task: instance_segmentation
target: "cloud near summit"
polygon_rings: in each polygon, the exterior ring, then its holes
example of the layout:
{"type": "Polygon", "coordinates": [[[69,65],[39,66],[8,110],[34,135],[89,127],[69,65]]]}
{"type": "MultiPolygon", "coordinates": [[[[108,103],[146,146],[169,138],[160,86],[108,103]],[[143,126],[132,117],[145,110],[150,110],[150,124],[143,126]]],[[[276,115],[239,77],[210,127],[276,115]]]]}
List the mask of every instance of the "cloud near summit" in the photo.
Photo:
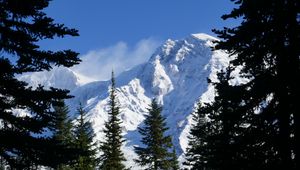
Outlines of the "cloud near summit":
{"type": "Polygon", "coordinates": [[[109,79],[112,70],[112,68],[117,75],[122,72],[144,62],[146,62],[155,51],[157,47],[162,43],[154,38],[150,38],[146,39],[141,39],[134,47],[130,47],[126,42],[121,41],[109,47],[96,50],[92,50],[85,54],[81,56],[82,62],[78,65],[73,67],[72,70],[84,76],[97,80],[105,80],[109,79]]]}

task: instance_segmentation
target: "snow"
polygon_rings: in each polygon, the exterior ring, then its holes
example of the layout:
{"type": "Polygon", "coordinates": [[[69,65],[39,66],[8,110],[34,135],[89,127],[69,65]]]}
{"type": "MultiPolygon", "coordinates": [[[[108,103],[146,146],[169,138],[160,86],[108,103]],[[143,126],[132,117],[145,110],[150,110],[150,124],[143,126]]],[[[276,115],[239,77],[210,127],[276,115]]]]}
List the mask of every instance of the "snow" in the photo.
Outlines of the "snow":
{"type": "Polygon", "coordinates": [[[199,39],[199,40],[208,41],[220,41],[218,39],[214,37],[204,33],[198,33],[196,34],[192,34],[192,36],[199,39]]]}
{"type": "MultiPolygon", "coordinates": [[[[224,51],[216,51],[212,52],[211,48],[214,46],[214,42],[219,40],[207,34],[193,34],[181,40],[174,40],[168,39],[150,58],[148,62],[137,66],[123,73],[116,77],[117,96],[121,109],[122,128],[126,142],[122,148],[127,159],[126,163],[127,167],[132,167],[132,169],[143,169],[135,164],[133,160],[136,156],[133,150],[133,146],[140,145],[140,136],[137,131],[137,127],[141,125],[144,119],[152,99],[156,98],[163,107],[162,115],[166,117],[167,124],[170,128],[167,133],[171,134],[181,163],[184,159],[183,154],[187,146],[188,140],[187,138],[191,124],[191,114],[195,105],[199,100],[203,102],[211,102],[214,98],[214,88],[206,82],[208,77],[213,81],[217,81],[216,76],[217,71],[225,68],[228,64],[230,59],[224,51]]],[[[34,73],[21,78],[33,85],[40,83],[48,86],[53,85],[70,89],[75,98],[68,100],[67,103],[69,105],[72,116],[76,116],[76,108],[81,102],[88,113],[90,120],[93,124],[97,140],[103,140],[103,135],[102,131],[104,123],[108,118],[108,100],[109,81],[94,81],[85,77],[80,76],[80,73],[76,73],[70,69],[60,69],[50,73],[46,72],[42,73],[34,73]]]]}
{"type": "Polygon", "coordinates": [[[97,81],[96,80],[92,78],[88,77],[85,76],[74,71],[72,71],[73,73],[77,78],[77,85],[81,86],[86,84],[89,83],[97,81]]]}
{"type": "Polygon", "coordinates": [[[71,90],[75,89],[75,88],[86,84],[91,82],[95,82],[97,80],[84,76],[79,73],[74,72],[72,69],[63,67],[54,67],[52,70],[39,72],[29,73],[23,74],[18,77],[18,79],[27,82],[31,86],[35,88],[40,84],[47,88],[52,87],[60,88],[65,89],[71,90]]]}

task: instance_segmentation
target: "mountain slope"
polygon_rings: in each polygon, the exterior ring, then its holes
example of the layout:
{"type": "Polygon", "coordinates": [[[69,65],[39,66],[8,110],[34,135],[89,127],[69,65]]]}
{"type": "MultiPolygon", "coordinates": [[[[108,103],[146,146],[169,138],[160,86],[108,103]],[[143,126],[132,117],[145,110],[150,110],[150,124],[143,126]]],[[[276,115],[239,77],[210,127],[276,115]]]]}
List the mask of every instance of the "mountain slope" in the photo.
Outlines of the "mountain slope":
{"type": "MultiPolygon", "coordinates": [[[[151,57],[148,62],[137,66],[128,71],[124,72],[116,77],[117,95],[122,111],[121,117],[123,122],[122,126],[126,142],[122,149],[124,150],[128,167],[132,166],[135,169],[141,169],[132,161],[136,156],[133,150],[133,145],[140,145],[139,141],[140,137],[137,131],[137,127],[141,126],[152,98],[156,98],[163,107],[162,115],[166,117],[167,124],[170,128],[168,133],[172,135],[173,139],[178,155],[183,153],[187,145],[187,137],[191,121],[191,113],[195,104],[199,100],[207,102],[212,101],[214,97],[213,88],[207,84],[207,77],[216,82],[216,72],[228,65],[229,59],[228,55],[222,51],[212,51],[213,41],[217,41],[217,39],[205,34],[193,34],[186,38],[181,40],[167,40],[151,57]]],[[[64,78],[54,83],[52,79],[46,80],[42,79],[42,84],[54,84],[67,83],[63,80],[67,80],[73,83],[61,85],[60,87],[70,87],[71,93],[76,98],[66,101],[70,107],[71,113],[75,116],[77,104],[82,103],[88,112],[90,120],[92,121],[98,140],[103,140],[103,135],[102,130],[104,123],[107,119],[109,81],[95,81],[87,84],[79,83],[77,73],[72,72],[68,76],[74,78],[64,78]]],[[[65,74],[59,72],[58,77],[65,74]]],[[[29,77],[26,81],[31,82],[29,77]]]]}
{"type": "MultiPolygon", "coordinates": [[[[225,53],[221,51],[216,51],[212,52],[213,41],[218,40],[206,34],[194,34],[182,40],[167,40],[151,57],[149,61],[130,70],[121,74],[116,78],[117,82],[118,99],[122,108],[122,116],[124,133],[127,143],[123,148],[129,165],[136,166],[132,161],[135,156],[133,149],[133,145],[140,145],[139,141],[140,137],[136,130],[138,126],[142,124],[145,115],[152,98],[156,98],[159,103],[163,105],[163,110],[162,114],[166,117],[167,123],[170,128],[168,133],[172,134],[178,155],[182,154],[187,145],[187,136],[191,122],[190,114],[196,101],[200,99],[203,101],[209,101],[213,100],[213,89],[207,83],[208,77],[215,81],[216,79],[216,71],[221,69],[228,64],[229,59],[225,53]]],[[[93,123],[98,139],[101,140],[102,136],[101,130],[106,119],[107,121],[107,107],[109,82],[95,82],[79,87],[72,91],[72,95],[77,96],[68,103],[73,110],[79,102],[83,103],[89,112],[90,118],[93,123]]]]}

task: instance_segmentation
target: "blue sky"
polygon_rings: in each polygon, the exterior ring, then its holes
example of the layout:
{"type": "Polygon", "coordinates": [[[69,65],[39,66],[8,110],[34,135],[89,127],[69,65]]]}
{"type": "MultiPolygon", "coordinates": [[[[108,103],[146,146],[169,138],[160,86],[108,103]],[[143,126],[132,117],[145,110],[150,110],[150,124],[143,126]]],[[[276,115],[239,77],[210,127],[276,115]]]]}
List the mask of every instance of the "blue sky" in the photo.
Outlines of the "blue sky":
{"type": "MultiPolygon", "coordinates": [[[[128,59],[127,64],[123,65],[118,72],[145,61],[157,47],[164,41],[169,38],[174,39],[180,39],[185,37],[192,33],[205,33],[213,35],[211,28],[221,28],[224,26],[231,26],[236,24],[235,21],[224,21],[219,17],[223,14],[227,13],[234,7],[230,0],[71,0],[53,0],[45,12],[59,23],[63,23],[69,27],[73,27],[79,30],[80,36],[76,37],[43,41],[41,45],[46,48],[54,50],[69,48],[80,52],[82,58],[93,58],[98,57],[97,61],[83,61],[86,62],[102,62],[101,67],[114,63],[115,67],[121,67],[115,62],[121,59],[128,59]],[[122,50],[116,55],[116,50],[122,50]],[[139,57],[143,54],[143,58],[139,57]]],[[[83,64],[82,68],[88,66],[83,64]]],[[[100,79],[105,77],[98,76],[100,79]]]]}

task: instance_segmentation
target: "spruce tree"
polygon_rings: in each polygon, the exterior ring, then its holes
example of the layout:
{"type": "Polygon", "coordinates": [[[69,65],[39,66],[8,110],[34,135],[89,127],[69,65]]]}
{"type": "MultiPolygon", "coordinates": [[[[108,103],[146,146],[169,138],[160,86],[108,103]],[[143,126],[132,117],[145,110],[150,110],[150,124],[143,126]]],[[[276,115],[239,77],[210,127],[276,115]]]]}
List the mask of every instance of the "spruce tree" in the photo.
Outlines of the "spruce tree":
{"type": "Polygon", "coordinates": [[[161,116],[162,107],[159,106],[155,100],[152,100],[151,107],[148,109],[149,113],[146,117],[143,127],[139,127],[138,130],[142,137],[141,141],[144,146],[135,147],[135,151],[139,157],[134,161],[149,170],[154,170],[165,169],[163,170],[173,169],[175,165],[175,160],[171,161],[170,160],[174,159],[174,155],[171,151],[173,146],[172,144],[172,140],[171,136],[165,135],[165,134],[168,129],[166,126],[165,118],[161,116]]]}
{"type": "Polygon", "coordinates": [[[52,137],[54,138],[61,143],[67,145],[72,143],[73,141],[74,143],[74,137],[72,133],[73,124],[72,121],[68,115],[69,114],[69,110],[65,103],[63,102],[61,106],[57,105],[54,106],[54,112],[55,120],[53,123],[54,133],[52,137]]]}
{"type": "Polygon", "coordinates": [[[54,108],[54,114],[55,118],[53,122],[53,130],[54,132],[52,137],[56,142],[58,146],[65,148],[64,150],[59,153],[55,153],[55,155],[56,159],[52,161],[58,162],[55,168],[55,169],[62,170],[70,169],[70,164],[72,164],[77,157],[76,157],[79,150],[74,147],[74,136],[72,131],[73,125],[72,121],[68,115],[69,113],[68,107],[66,106],[64,102],[62,102],[62,105],[55,105],[54,108]]]}
{"type": "Polygon", "coordinates": [[[83,109],[81,103],[78,109],[79,117],[76,122],[76,125],[74,129],[75,139],[75,145],[77,150],[79,150],[78,157],[73,166],[74,169],[79,170],[94,170],[96,166],[97,162],[96,153],[96,143],[94,140],[95,135],[93,130],[92,125],[87,119],[86,113],[83,109]]]}
{"type": "Polygon", "coordinates": [[[186,165],[192,170],[197,170],[206,169],[206,163],[209,156],[209,153],[205,153],[205,150],[209,148],[207,147],[208,143],[208,137],[212,131],[211,121],[209,123],[207,119],[207,114],[208,114],[204,109],[206,108],[199,102],[196,109],[193,113],[193,121],[195,122],[192,126],[190,130],[188,138],[189,142],[188,143],[188,147],[186,151],[185,156],[186,162],[185,160],[184,165],[186,165]]]}
{"type": "Polygon", "coordinates": [[[245,133],[245,128],[243,128],[244,122],[241,114],[237,114],[242,107],[239,107],[240,103],[239,97],[241,93],[240,88],[229,86],[230,75],[220,71],[218,74],[219,83],[213,83],[215,86],[215,101],[212,103],[199,103],[196,110],[193,114],[193,121],[196,123],[191,126],[189,141],[189,147],[187,148],[185,165],[189,166],[193,169],[243,169],[245,165],[241,164],[245,158],[239,157],[243,154],[242,150],[239,150],[241,143],[242,134],[245,133]]]}
{"type": "Polygon", "coordinates": [[[240,146],[245,153],[238,157],[247,159],[244,166],[252,164],[256,158],[256,164],[261,165],[262,169],[268,169],[274,167],[281,169],[295,169],[299,160],[299,99],[299,90],[300,64],[299,60],[300,52],[300,22],[299,18],[300,12],[300,1],[296,0],[247,0],[243,1],[239,0],[233,0],[237,6],[230,14],[223,16],[223,19],[238,18],[242,19],[241,24],[234,28],[225,28],[222,30],[214,30],[223,41],[218,42],[216,49],[227,50],[234,59],[229,63],[232,68],[242,67],[240,73],[241,77],[249,78],[249,82],[238,86],[243,89],[244,94],[239,96],[241,100],[239,108],[244,109],[236,109],[235,113],[241,115],[247,127],[243,133],[240,146]]]}
{"type": "Polygon", "coordinates": [[[126,168],[122,161],[126,160],[122,151],[121,152],[121,148],[123,141],[122,136],[121,121],[119,117],[120,115],[120,108],[117,100],[115,82],[114,73],[112,72],[111,84],[110,91],[110,99],[109,104],[110,108],[108,114],[108,120],[105,124],[105,129],[103,130],[105,135],[104,141],[101,142],[100,148],[100,152],[102,152],[101,156],[100,157],[101,164],[100,165],[100,169],[107,170],[122,170],[126,168]]]}
{"type": "Polygon", "coordinates": [[[171,168],[169,169],[174,170],[179,170],[180,169],[178,159],[176,152],[176,150],[174,146],[173,145],[173,149],[170,161],[171,165],[171,168]]]}
{"type": "Polygon", "coordinates": [[[51,160],[47,154],[51,152],[55,148],[56,144],[50,139],[42,137],[44,132],[50,125],[50,123],[53,118],[53,112],[52,108],[53,104],[63,99],[70,97],[67,90],[55,89],[56,88],[45,89],[41,86],[34,88],[28,86],[28,84],[17,79],[20,74],[37,71],[50,70],[53,65],[70,67],[79,63],[78,53],[69,50],[59,51],[53,51],[40,49],[38,42],[44,39],[52,39],[56,37],[63,37],[67,35],[74,36],[78,36],[77,30],[68,28],[61,24],[57,24],[42,11],[49,5],[49,0],[29,1],[31,0],[0,0],[0,7],[0,77],[0,156],[11,168],[24,169],[32,164],[39,165],[51,166],[51,160]],[[17,116],[13,113],[15,109],[22,109],[27,111],[28,116],[17,116]]]}

